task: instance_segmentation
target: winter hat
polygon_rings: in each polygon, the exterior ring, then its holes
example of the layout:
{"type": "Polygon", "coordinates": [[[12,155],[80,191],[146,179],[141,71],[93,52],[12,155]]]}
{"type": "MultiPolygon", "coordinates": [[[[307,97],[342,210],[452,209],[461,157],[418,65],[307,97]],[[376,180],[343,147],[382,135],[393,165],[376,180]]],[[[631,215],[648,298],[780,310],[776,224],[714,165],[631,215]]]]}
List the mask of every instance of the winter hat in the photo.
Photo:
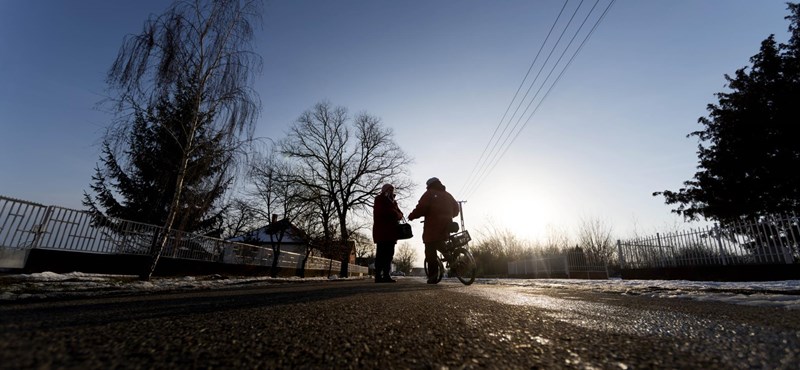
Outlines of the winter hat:
{"type": "Polygon", "coordinates": [[[440,180],[436,177],[432,177],[426,181],[426,186],[430,186],[432,184],[436,183],[440,183],[440,180]]]}
{"type": "Polygon", "coordinates": [[[382,186],[381,191],[382,194],[388,193],[390,191],[394,190],[394,189],[393,185],[387,183],[382,186]]]}

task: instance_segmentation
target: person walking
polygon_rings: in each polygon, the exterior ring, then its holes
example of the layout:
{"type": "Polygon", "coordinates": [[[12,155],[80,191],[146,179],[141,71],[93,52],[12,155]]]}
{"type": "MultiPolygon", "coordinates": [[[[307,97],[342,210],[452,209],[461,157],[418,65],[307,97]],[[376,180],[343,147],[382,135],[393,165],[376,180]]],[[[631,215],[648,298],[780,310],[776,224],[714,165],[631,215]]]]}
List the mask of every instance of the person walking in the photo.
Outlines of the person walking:
{"type": "MultiPolygon", "coordinates": [[[[450,193],[446,191],[446,188],[437,177],[432,177],[426,181],[427,190],[421,197],[415,209],[409,214],[408,219],[410,221],[418,218],[425,217],[422,237],[425,248],[425,258],[429,261],[436,261],[438,250],[443,248],[449,236],[449,227],[454,217],[458,216],[459,212],[459,204],[450,193]]],[[[428,284],[434,284],[438,283],[438,263],[428,263],[428,284]]]]}
{"type": "Polygon", "coordinates": [[[398,239],[397,234],[398,221],[404,217],[395,200],[394,186],[390,184],[385,184],[382,188],[380,194],[375,197],[373,209],[373,240],[376,244],[375,275],[375,283],[393,283],[397,281],[390,277],[391,266],[395,249],[395,245],[398,239]]]}

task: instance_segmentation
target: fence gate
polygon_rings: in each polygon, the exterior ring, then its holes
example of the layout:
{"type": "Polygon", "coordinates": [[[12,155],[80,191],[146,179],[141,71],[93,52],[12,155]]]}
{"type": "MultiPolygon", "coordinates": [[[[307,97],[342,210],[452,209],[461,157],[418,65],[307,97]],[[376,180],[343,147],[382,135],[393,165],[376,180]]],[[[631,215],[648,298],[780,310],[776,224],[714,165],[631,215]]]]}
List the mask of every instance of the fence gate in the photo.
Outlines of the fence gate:
{"type": "Polygon", "coordinates": [[[23,268],[26,262],[29,250],[37,245],[41,239],[42,232],[46,226],[47,215],[49,207],[39,204],[10,198],[0,197],[0,268],[4,269],[23,268]]]}

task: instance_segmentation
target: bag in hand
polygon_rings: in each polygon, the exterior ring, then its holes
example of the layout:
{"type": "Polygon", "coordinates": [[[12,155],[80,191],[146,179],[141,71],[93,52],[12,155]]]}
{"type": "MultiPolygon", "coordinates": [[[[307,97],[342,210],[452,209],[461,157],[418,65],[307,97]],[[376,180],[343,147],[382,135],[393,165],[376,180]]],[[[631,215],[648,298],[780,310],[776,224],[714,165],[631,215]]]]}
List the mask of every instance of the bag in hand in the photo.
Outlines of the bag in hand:
{"type": "Polygon", "coordinates": [[[413,234],[412,229],[410,224],[403,222],[397,224],[397,238],[398,240],[409,239],[413,237],[413,234]]]}

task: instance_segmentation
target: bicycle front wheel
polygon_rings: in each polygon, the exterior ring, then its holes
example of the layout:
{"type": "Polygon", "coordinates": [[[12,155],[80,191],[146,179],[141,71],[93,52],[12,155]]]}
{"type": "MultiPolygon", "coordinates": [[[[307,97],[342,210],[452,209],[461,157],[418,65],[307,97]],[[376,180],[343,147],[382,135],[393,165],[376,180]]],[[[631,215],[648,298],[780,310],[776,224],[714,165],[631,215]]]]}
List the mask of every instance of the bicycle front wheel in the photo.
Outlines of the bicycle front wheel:
{"type": "Polygon", "coordinates": [[[450,268],[451,273],[461,281],[465,286],[474,283],[477,267],[473,257],[469,251],[464,248],[459,248],[454,251],[454,257],[453,261],[450,265],[451,269],[450,268]]]}

